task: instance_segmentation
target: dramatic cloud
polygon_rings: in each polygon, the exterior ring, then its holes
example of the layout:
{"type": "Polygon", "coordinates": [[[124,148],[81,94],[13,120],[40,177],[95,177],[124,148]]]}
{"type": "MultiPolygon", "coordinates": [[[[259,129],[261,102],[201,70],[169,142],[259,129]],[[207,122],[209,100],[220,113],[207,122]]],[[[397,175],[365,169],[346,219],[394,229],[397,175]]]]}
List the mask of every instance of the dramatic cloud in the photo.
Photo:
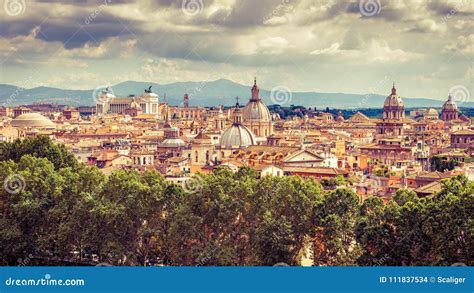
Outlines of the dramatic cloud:
{"type": "MultiPolygon", "coordinates": [[[[373,1],[361,0],[340,1],[336,0],[144,0],[138,1],[96,0],[71,1],[29,0],[17,2],[24,6],[9,8],[6,4],[0,12],[0,45],[1,83],[21,84],[25,76],[31,77],[31,85],[57,86],[75,88],[94,88],[97,84],[120,82],[127,80],[146,80],[164,82],[226,78],[248,84],[254,75],[258,75],[261,86],[270,89],[276,86],[286,86],[294,90],[364,93],[384,77],[396,81],[403,96],[443,99],[451,86],[464,85],[474,93],[472,77],[474,3],[469,0],[454,1],[388,0],[373,1]]],[[[380,89],[380,93],[385,94],[390,90],[380,89]]]]}

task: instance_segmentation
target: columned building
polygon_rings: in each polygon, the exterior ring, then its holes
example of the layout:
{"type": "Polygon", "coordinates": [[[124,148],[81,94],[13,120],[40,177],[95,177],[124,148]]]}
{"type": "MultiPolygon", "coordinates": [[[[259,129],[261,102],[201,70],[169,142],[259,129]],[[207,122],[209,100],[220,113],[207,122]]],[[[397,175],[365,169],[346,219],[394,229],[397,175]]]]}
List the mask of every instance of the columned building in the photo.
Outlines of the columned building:
{"type": "Polygon", "coordinates": [[[170,113],[169,112],[170,117],[168,117],[172,120],[199,120],[203,118],[206,111],[206,109],[202,107],[187,107],[173,106],[168,108],[170,113]]]}
{"type": "Polygon", "coordinates": [[[254,84],[251,90],[251,97],[249,101],[242,111],[243,117],[243,125],[247,127],[252,131],[255,136],[260,137],[264,137],[266,141],[266,137],[272,135],[274,131],[272,119],[269,111],[267,107],[263,102],[259,95],[259,89],[256,83],[256,78],[254,84]]]}
{"type": "Polygon", "coordinates": [[[139,166],[143,166],[154,165],[154,153],[153,151],[145,150],[132,150],[130,154],[130,156],[134,165],[139,166]]]}
{"type": "Polygon", "coordinates": [[[96,99],[96,114],[100,115],[109,114],[126,114],[131,109],[137,110],[144,114],[155,114],[159,119],[159,99],[158,95],[152,92],[150,86],[143,95],[137,98],[135,96],[131,95],[127,97],[117,97],[110,92],[108,88],[100,93],[96,99]]]}

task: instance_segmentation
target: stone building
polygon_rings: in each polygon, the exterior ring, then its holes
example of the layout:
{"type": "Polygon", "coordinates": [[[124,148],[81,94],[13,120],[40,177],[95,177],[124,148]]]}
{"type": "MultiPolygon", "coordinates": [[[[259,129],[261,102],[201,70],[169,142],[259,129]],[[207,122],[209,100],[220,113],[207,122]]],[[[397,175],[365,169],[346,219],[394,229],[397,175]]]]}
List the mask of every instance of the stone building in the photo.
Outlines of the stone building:
{"type": "Polygon", "coordinates": [[[454,148],[466,148],[473,147],[474,145],[474,130],[470,130],[468,129],[466,130],[462,130],[452,133],[451,134],[451,147],[454,148]]]}
{"type": "Polygon", "coordinates": [[[117,97],[110,92],[108,88],[100,93],[96,99],[96,115],[115,114],[127,114],[132,108],[132,112],[138,109],[137,104],[143,114],[154,114],[159,119],[159,99],[158,95],[152,92],[150,86],[143,95],[137,98],[133,95],[126,97],[117,97]]]}

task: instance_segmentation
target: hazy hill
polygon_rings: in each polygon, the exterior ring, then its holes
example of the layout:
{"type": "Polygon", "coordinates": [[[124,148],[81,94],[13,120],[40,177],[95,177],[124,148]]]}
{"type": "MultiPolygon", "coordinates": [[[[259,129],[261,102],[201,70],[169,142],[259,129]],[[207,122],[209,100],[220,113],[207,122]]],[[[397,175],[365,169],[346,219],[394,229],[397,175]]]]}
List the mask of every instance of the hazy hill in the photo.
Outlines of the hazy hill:
{"type": "MultiPolygon", "coordinates": [[[[169,103],[173,105],[181,104],[185,93],[190,94],[190,105],[216,106],[220,104],[229,105],[234,104],[236,96],[240,97],[241,104],[246,102],[250,95],[250,85],[243,85],[223,79],[213,81],[191,82],[179,82],[168,84],[161,84],[146,82],[126,81],[110,87],[116,96],[140,95],[151,85],[152,91],[158,94],[162,101],[165,93],[169,103]]],[[[48,102],[72,105],[94,105],[93,95],[94,89],[86,90],[73,90],[45,87],[38,87],[30,89],[23,89],[10,85],[0,84],[0,104],[6,104],[10,106],[38,102],[48,102]]],[[[293,104],[321,108],[367,108],[382,107],[385,96],[379,95],[367,95],[340,93],[294,92],[290,94],[283,92],[281,99],[287,101],[285,105],[293,104]]],[[[403,96],[406,107],[440,107],[444,101],[419,98],[411,98],[403,96]]],[[[267,104],[276,104],[270,98],[270,90],[261,89],[260,94],[267,104]]],[[[463,103],[463,107],[474,107],[474,103],[463,103]]]]}

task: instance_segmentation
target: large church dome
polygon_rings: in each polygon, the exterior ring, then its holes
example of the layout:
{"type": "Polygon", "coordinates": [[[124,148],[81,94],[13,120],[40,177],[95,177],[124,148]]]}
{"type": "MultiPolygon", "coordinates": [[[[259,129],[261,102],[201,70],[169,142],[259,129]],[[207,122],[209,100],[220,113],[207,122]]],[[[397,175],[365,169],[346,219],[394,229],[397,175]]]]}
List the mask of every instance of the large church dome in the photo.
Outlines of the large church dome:
{"type": "Polygon", "coordinates": [[[237,125],[233,124],[230,128],[226,129],[222,135],[220,141],[220,146],[226,148],[232,148],[247,147],[251,145],[255,145],[255,140],[254,136],[250,130],[246,127],[242,125],[237,125]]]}
{"type": "Polygon", "coordinates": [[[241,124],[242,122],[242,114],[240,111],[239,105],[237,102],[234,114],[234,121],[231,127],[230,127],[224,131],[220,139],[219,145],[223,148],[232,148],[230,149],[236,148],[247,147],[251,145],[255,145],[256,141],[254,135],[248,128],[241,124]]]}
{"type": "Polygon", "coordinates": [[[56,128],[56,124],[44,116],[38,113],[27,113],[20,115],[12,120],[11,124],[13,127],[20,128],[29,128],[48,129],[52,129],[56,128]]]}
{"type": "Polygon", "coordinates": [[[259,121],[271,121],[271,117],[270,112],[266,105],[263,102],[259,96],[259,89],[256,83],[256,80],[254,80],[254,84],[251,91],[252,97],[244,108],[242,112],[243,112],[243,117],[244,121],[248,121],[252,120],[259,121]]]}

